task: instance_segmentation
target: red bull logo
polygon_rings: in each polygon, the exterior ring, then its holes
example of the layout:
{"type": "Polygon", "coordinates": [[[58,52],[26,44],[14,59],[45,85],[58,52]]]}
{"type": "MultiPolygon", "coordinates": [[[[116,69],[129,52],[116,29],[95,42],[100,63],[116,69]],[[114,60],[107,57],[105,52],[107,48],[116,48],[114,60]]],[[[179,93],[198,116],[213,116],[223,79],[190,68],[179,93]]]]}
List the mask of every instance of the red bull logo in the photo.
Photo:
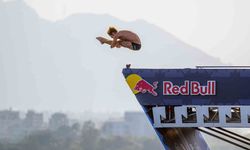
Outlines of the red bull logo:
{"type": "Polygon", "coordinates": [[[202,85],[197,81],[189,81],[187,80],[183,83],[185,84],[180,86],[176,85],[172,85],[174,84],[170,81],[163,81],[163,95],[204,95],[202,96],[211,95],[216,95],[216,81],[207,81],[207,85],[202,85]]]}
{"type": "Polygon", "coordinates": [[[140,91],[138,92],[144,93],[148,92],[154,96],[155,96],[159,95],[155,92],[155,89],[157,89],[157,86],[158,82],[157,81],[152,84],[154,85],[152,85],[143,79],[139,81],[136,85],[134,89],[135,90],[140,91]]]}
{"type": "Polygon", "coordinates": [[[158,86],[158,82],[157,81],[152,84],[151,84],[139,76],[140,75],[134,74],[129,75],[126,79],[126,80],[129,86],[134,94],[143,93],[149,93],[154,96],[157,96],[158,95],[156,91],[154,90],[156,90],[158,86]]]}
{"type": "MultiPolygon", "coordinates": [[[[183,95],[191,95],[195,96],[198,95],[207,96],[212,95],[216,95],[216,82],[215,80],[211,80],[207,81],[205,85],[203,85],[199,82],[197,81],[193,81],[185,80],[183,85],[175,85],[170,81],[163,81],[162,84],[163,86],[162,91],[162,95],[169,96],[174,95],[172,96],[183,95]]],[[[130,74],[126,79],[127,82],[129,86],[134,94],[143,93],[148,93],[154,96],[158,96],[158,94],[156,91],[156,90],[158,87],[158,81],[153,82],[152,84],[148,82],[137,74],[130,74]]]]}

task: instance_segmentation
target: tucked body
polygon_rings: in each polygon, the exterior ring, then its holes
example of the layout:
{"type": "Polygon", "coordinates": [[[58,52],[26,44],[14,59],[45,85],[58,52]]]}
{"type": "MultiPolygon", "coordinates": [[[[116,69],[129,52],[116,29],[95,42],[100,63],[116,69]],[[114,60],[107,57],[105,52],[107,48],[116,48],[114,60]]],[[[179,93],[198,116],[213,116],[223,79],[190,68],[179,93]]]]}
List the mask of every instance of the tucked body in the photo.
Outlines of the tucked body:
{"type": "Polygon", "coordinates": [[[107,32],[107,33],[112,39],[110,40],[103,37],[97,37],[96,39],[100,41],[101,44],[106,44],[110,45],[111,48],[115,48],[113,47],[119,48],[124,47],[129,49],[134,50],[136,51],[141,49],[141,42],[139,36],[135,33],[131,31],[127,30],[121,30],[119,31],[113,27],[110,27],[107,32]]]}

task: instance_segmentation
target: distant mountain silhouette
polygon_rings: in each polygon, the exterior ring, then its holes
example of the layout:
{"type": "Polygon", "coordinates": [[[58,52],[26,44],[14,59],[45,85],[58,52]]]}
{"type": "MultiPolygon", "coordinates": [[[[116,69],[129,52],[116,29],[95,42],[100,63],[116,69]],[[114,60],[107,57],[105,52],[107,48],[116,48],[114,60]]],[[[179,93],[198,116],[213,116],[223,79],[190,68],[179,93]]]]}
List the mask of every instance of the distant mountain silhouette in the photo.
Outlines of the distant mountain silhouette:
{"type": "Polygon", "coordinates": [[[217,65],[221,64],[220,60],[206,54],[200,50],[189,45],[181,41],[177,38],[158,27],[142,20],[138,20],[131,22],[125,22],[108,15],[82,14],[76,14],[56,22],[51,22],[40,18],[34,10],[26,5],[22,0],[6,2],[0,1],[0,104],[0,108],[6,108],[11,107],[21,109],[35,108],[34,109],[83,111],[86,110],[103,111],[101,110],[116,111],[138,108],[136,100],[125,83],[121,72],[126,63],[132,64],[132,67],[152,67],[156,68],[179,67],[193,67],[197,65],[217,65]],[[121,29],[130,29],[138,33],[142,41],[142,51],[134,52],[123,48],[119,49],[111,49],[106,45],[100,45],[95,36],[105,36],[107,29],[111,24],[121,29]]]}

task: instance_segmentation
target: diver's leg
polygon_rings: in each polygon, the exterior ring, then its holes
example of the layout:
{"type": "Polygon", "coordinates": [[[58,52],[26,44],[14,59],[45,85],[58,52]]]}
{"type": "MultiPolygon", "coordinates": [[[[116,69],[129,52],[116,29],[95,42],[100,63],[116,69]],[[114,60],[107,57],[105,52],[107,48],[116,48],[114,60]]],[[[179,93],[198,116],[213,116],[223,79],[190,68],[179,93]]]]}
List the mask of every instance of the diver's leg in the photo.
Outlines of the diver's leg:
{"type": "Polygon", "coordinates": [[[120,41],[118,42],[120,46],[122,46],[126,48],[133,49],[132,44],[130,41],[120,41]]]}
{"type": "MultiPolygon", "coordinates": [[[[111,45],[113,41],[111,40],[105,39],[107,38],[100,37],[96,37],[97,41],[98,39],[101,44],[106,44],[111,45]]],[[[118,48],[122,47],[121,46],[129,48],[129,43],[128,43],[125,41],[120,41],[120,40],[116,43],[115,47],[118,48]]]]}
{"type": "MultiPolygon", "coordinates": [[[[111,40],[106,40],[108,39],[104,40],[102,44],[105,44],[103,43],[110,45],[111,45],[113,41],[111,40]]],[[[120,48],[122,46],[118,43],[116,43],[115,47],[118,48],[120,48]]]]}
{"type": "Polygon", "coordinates": [[[105,38],[101,37],[96,37],[96,39],[100,41],[101,44],[105,44],[103,43],[110,45],[112,44],[112,40],[109,40],[105,38]]]}

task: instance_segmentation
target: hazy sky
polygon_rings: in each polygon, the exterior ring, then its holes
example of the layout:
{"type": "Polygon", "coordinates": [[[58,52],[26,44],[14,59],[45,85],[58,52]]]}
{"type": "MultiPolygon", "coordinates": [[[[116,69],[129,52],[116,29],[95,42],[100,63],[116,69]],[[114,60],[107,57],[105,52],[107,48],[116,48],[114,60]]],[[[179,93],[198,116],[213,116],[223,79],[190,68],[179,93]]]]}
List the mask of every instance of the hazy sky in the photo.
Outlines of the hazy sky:
{"type": "Polygon", "coordinates": [[[211,55],[220,58],[223,62],[230,63],[237,65],[250,65],[250,62],[246,56],[249,52],[250,46],[248,39],[250,39],[250,21],[249,17],[250,11],[249,7],[250,5],[250,0],[170,0],[129,0],[125,1],[115,0],[40,0],[25,0],[34,8],[35,8],[42,17],[47,19],[54,20],[61,19],[68,15],[80,12],[102,14],[109,14],[123,20],[130,21],[137,19],[143,19],[147,21],[163,28],[189,44],[199,48],[211,55]]]}

